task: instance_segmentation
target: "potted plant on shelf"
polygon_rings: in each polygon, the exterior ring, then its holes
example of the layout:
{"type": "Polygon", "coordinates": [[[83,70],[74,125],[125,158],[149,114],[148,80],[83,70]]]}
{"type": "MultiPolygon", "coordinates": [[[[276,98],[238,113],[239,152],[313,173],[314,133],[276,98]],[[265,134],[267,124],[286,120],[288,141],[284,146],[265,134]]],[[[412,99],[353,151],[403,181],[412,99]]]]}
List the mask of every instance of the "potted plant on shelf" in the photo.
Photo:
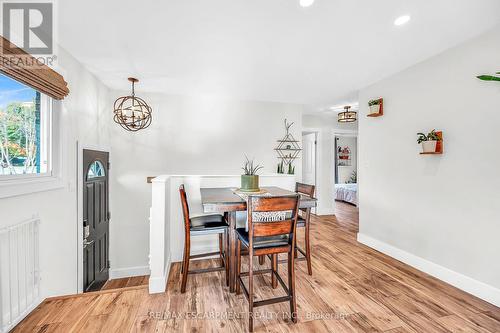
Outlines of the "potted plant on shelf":
{"type": "Polygon", "coordinates": [[[381,107],[383,100],[384,99],[380,98],[378,99],[370,100],[368,104],[369,106],[369,115],[377,115],[381,113],[381,107]]]}
{"type": "Polygon", "coordinates": [[[431,153],[436,151],[437,142],[441,140],[441,139],[437,133],[433,130],[426,135],[423,133],[417,133],[418,136],[417,141],[418,144],[422,144],[422,148],[424,153],[431,153]]]}
{"type": "Polygon", "coordinates": [[[241,177],[241,186],[240,190],[244,192],[259,192],[259,177],[257,174],[258,171],[264,167],[258,165],[258,164],[254,166],[254,160],[249,160],[247,156],[244,156],[246,160],[243,167],[244,173],[241,177]]]}

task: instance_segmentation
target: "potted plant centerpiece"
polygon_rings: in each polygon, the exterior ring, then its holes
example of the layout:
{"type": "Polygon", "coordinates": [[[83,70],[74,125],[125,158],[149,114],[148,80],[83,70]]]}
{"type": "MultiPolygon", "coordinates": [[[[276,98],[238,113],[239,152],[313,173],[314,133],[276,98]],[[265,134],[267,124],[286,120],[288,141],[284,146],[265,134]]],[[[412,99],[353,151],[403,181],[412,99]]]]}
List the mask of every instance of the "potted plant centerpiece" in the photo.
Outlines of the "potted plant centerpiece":
{"type": "Polygon", "coordinates": [[[256,192],[260,191],[259,186],[259,177],[257,174],[258,171],[264,167],[258,165],[258,164],[254,166],[254,161],[249,159],[245,156],[246,161],[243,168],[244,173],[241,177],[241,186],[240,190],[244,192],[256,192]]]}
{"type": "Polygon", "coordinates": [[[417,141],[418,144],[422,144],[422,148],[424,153],[431,153],[436,151],[437,142],[441,140],[441,139],[437,133],[433,130],[426,135],[423,133],[417,133],[418,136],[417,141]]]}

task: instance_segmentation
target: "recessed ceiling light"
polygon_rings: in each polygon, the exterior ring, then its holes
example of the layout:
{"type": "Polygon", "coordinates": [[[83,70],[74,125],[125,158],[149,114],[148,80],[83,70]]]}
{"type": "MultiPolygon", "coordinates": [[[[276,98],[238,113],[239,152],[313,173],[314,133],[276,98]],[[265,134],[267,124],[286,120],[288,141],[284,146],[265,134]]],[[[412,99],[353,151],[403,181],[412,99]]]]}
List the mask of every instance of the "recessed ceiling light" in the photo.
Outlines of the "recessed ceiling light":
{"type": "Polygon", "coordinates": [[[308,7],[312,5],[314,2],[314,0],[300,0],[300,6],[304,7],[308,7]]]}
{"type": "Polygon", "coordinates": [[[394,21],[394,25],[399,26],[403,25],[409,22],[411,18],[409,15],[404,15],[399,17],[394,21]]]}

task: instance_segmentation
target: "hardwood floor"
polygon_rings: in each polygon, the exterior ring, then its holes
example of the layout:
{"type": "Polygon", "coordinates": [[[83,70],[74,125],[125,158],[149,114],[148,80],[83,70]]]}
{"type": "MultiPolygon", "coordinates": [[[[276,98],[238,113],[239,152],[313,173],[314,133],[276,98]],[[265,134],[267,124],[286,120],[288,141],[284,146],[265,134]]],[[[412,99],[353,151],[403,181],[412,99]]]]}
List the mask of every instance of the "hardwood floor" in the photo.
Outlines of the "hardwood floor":
{"type": "Polygon", "coordinates": [[[102,286],[101,290],[108,290],[124,288],[142,286],[146,286],[147,288],[149,281],[149,276],[135,276],[137,277],[132,277],[116,279],[111,280],[107,281],[103,287],[102,286]]]}
{"type": "MultiPolygon", "coordinates": [[[[313,276],[308,275],[305,260],[296,264],[296,282],[299,319],[298,324],[292,324],[286,316],[288,309],[286,303],[257,308],[260,315],[255,321],[255,332],[485,332],[500,332],[500,309],[363,245],[356,242],[357,224],[357,208],[346,204],[338,203],[337,217],[313,217],[311,229],[313,276]]],[[[109,290],[70,297],[48,299],[15,328],[14,332],[232,332],[246,331],[247,321],[244,316],[247,310],[247,303],[243,295],[230,294],[225,284],[223,272],[189,276],[186,294],[180,294],[180,265],[176,264],[172,267],[166,293],[149,295],[146,286],[109,290]]],[[[270,288],[270,276],[256,276],[255,281],[257,297],[278,296],[282,290],[270,288]]],[[[193,265],[202,268],[216,262],[202,261],[193,265]]],[[[281,274],[286,281],[285,264],[279,266],[281,274]]]]}

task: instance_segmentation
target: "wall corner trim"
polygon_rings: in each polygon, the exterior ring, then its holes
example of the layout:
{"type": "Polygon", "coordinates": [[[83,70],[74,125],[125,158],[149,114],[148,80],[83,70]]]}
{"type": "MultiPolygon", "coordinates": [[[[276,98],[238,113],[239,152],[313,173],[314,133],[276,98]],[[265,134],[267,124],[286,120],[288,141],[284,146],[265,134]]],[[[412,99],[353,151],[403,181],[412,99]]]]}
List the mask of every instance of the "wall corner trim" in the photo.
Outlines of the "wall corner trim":
{"type": "Polygon", "coordinates": [[[169,274],[171,266],[171,260],[170,256],[169,256],[165,263],[165,270],[163,274],[163,276],[150,276],[149,283],[149,294],[151,294],[162,293],[166,291],[166,288],[168,281],[169,274]]]}
{"type": "Polygon", "coordinates": [[[500,289],[454,271],[422,258],[386,243],[361,233],[358,233],[357,238],[358,242],[396,259],[415,268],[439,279],[455,287],[473,295],[494,305],[500,307],[500,289]]]}

